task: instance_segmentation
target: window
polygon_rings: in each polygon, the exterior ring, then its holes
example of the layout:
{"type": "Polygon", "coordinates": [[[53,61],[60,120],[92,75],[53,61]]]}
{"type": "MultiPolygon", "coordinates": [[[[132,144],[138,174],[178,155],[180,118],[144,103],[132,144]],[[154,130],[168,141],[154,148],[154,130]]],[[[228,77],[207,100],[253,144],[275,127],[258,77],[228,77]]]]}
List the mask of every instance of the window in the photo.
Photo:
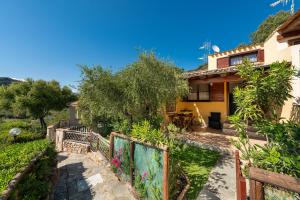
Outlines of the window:
{"type": "Polygon", "coordinates": [[[209,101],[210,99],[210,89],[209,84],[192,84],[190,85],[191,89],[190,92],[187,98],[188,101],[209,101]]]}
{"type": "Polygon", "coordinates": [[[230,64],[231,66],[236,65],[242,64],[244,58],[245,59],[249,59],[250,62],[257,62],[257,52],[252,53],[248,54],[247,54],[235,56],[230,57],[230,64]]]}
{"type": "Polygon", "coordinates": [[[192,100],[198,100],[198,96],[197,98],[198,94],[198,85],[197,84],[193,84],[190,86],[191,88],[190,92],[188,96],[188,100],[194,101],[192,100]]]}
{"type": "Polygon", "coordinates": [[[208,100],[210,99],[209,90],[209,84],[200,84],[199,87],[199,91],[198,100],[208,100]]]}

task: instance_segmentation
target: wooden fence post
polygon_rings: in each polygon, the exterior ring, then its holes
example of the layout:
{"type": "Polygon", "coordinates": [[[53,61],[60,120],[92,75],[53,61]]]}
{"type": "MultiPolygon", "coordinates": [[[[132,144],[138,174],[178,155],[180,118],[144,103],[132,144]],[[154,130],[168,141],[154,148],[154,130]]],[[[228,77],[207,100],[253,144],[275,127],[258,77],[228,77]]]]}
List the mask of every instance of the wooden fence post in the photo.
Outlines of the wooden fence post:
{"type": "Polygon", "coordinates": [[[114,152],[114,137],[113,133],[111,133],[110,138],[110,151],[109,156],[110,160],[112,160],[114,152]]]}
{"type": "Polygon", "coordinates": [[[251,180],[250,178],[250,200],[255,200],[256,196],[255,194],[255,190],[256,186],[255,186],[256,184],[255,180],[251,180]]]}
{"type": "Polygon", "coordinates": [[[169,185],[168,181],[169,175],[169,151],[167,148],[165,151],[164,149],[163,156],[163,200],[169,200],[169,190],[168,185],[169,185]]]}
{"type": "Polygon", "coordinates": [[[131,186],[135,185],[134,184],[134,149],[135,145],[134,141],[130,141],[130,176],[131,186]]]}
{"type": "Polygon", "coordinates": [[[266,199],[263,197],[265,196],[264,193],[264,186],[263,188],[264,184],[262,182],[256,181],[255,188],[255,194],[256,192],[255,200],[262,200],[266,199]]]}
{"type": "Polygon", "coordinates": [[[237,149],[235,152],[236,171],[236,192],[237,200],[246,200],[246,181],[244,177],[242,175],[241,168],[241,164],[239,155],[239,151],[237,149]]]}

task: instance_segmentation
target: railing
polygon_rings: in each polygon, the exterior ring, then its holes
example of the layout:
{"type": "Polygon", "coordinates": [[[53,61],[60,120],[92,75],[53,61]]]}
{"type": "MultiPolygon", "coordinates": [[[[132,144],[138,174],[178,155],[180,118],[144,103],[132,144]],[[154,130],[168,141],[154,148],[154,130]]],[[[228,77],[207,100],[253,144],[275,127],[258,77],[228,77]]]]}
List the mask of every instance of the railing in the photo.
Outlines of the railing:
{"type": "Polygon", "coordinates": [[[296,193],[300,193],[300,179],[285,175],[261,169],[260,168],[250,167],[249,173],[250,183],[250,200],[265,200],[264,185],[268,184],[272,186],[274,186],[278,188],[282,188],[288,191],[294,192],[296,193]]]}
{"type": "Polygon", "coordinates": [[[94,151],[99,151],[108,159],[109,159],[109,155],[110,145],[109,140],[106,139],[99,134],[92,132],[90,134],[90,147],[91,151],[96,152],[94,151]]]}
{"type": "Polygon", "coordinates": [[[109,140],[106,139],[99,134],[98,133],[90,132],[83,132],[88,130],[87,128],[77,127],[73,127],[73,129],[82,130],[80,131],[72,130],[68,130],[64,131],[64,136],[63,140],[70,140],[76,142],[84,143],[86,144],[90,144],[90,150],[94,152],[99,151],[108,159],[109,159],[109,155],[110,145],[109,140]]]}
{"type": "Polygon", "coordinates": [[[66,130],[68,131],[65,131],[64,136],[64,140],[70,140],[78,142],[82,142],[87,143],[89,142],[89,135],[88,133],[73,131],[66,130]]]}
{"type": "MultiPolygon", "coordinates": [[[[265,186],[268,186],[278,188],[279,190],[283,189],[285,191],[291,192],[298,193],[297,199],[299,198],[300,190],[300,179],[286,175],[277,173],[254,167],[250,167],[249,170],[250,192],[250,200],[265,200],[265,186]]],[[[241,164],[238,151],[237,150],[235,154],[236,162],[236,182],[237,200],[246,200],[246,186],[245,177],[242,176],[241,169],[241,164]]]]}
{"type": "Polygon", "coordinates": [[[82,132],[90,132],[90,131],[87,127],[83,126],[72,126],[68,129],[70,130],[82,132]]]}

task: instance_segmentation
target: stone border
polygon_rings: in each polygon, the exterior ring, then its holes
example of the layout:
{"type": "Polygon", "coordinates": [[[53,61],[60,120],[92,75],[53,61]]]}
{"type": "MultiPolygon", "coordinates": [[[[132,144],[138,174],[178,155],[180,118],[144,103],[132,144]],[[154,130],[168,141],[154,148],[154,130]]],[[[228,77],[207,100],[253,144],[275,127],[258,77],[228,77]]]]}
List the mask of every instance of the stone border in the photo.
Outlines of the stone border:
{"type": "Polygon", "coordinates": [[[7,200],[12,192],[16,187],[16,186],[22,179],[26,174],[30,173],[33,167],[39,159],[43,156],[44,156],[47,151],[48,150],[45,150],[40,153],[34,158],[30,161],[30,162],[25,168],[15,175],[13,179],[9,182],[7,189],[4,190],[1,194],[0,200],[7,200]]]}
{"type": "Polygon", "coordinates": [[[181,138],[176,138],[184,144],[188,144],[193,146],[205,149],[216,151],[222,154],[234,154],[234,150],[230,150],[226,148],[218,147],[212,145],[206,144],[196,141],[194,141],[189,139],[181,138]]]}

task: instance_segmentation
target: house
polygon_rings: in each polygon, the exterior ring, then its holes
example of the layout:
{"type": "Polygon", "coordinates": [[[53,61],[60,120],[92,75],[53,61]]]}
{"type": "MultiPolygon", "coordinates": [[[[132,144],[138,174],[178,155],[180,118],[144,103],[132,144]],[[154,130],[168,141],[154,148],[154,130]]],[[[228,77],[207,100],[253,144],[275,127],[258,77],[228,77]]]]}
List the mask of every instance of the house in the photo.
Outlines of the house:
{"type": "MultiPolygon", "coordinates": [[[[242,84],[243,81],[240,76],[236,74],[237,70],[236,66],[242,63],[243,58],[247,58],[257,67],[263,67],[277,61],[281,61],[285,60],[291,62],[300,75],[300,9],[296,14],[292,16],[273,33],[264,43],[245,46],[222,52],[212,54],[208,56],[208,69],[187,72],[182,75],[188,80],[191,89],[189,94],[186,98],[176,101],[176,106],[175,111],[179,112],[182,110],[192,110],[194,117],[193,124],[203,127],[208,127],[208,118],[212,112],[220,113],[222,123],[226,122],[227,118],[235,112],[235,106],[233,98],[233,94],[234,88],[242,84]]],[[[287,119],[292,119],[299,122],[300,116],[299,102],[300,100],[300,81],[299,77],[294,77],[292,94],[294,97],[286,101],[281,112],[281,116],[287,119]]]]}
{"type": "Polygon", "coordinates": [[[80,123],[80,117],[78,107],[78,101],[74,101],[76,102],[70,102],[72,103],[68,104],[69,124],[69,126],[78,126],[80,123]]]}

